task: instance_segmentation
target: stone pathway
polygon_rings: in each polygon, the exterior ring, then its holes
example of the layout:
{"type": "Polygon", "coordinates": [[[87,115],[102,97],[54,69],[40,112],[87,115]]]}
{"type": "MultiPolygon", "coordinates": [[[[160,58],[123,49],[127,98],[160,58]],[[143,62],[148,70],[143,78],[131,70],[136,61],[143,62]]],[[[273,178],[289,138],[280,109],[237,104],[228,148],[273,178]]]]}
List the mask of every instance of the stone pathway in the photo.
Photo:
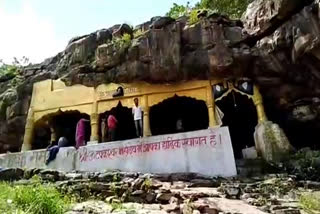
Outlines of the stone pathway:
{"type": "Polygon", "coordinates": [[[261,214],[265,213],[280,214],[299,214],[304,212],[300,209],[299,199],[300,195],[305,192],[320,191],[320,183],[316,182],[302,181],[297,180],[294,176],[289,176],[285,174],[271,174],[259,177],[245,178],[229,178],[229,179],[209,177],[192,173],[160,174],[149,174],[114,172],[92,173],[83,172],[65,173],[49,170],[15,170],[10,169],[5,171],[0,171],[0,180],[13,179],[16,185],[28,185],[34,181],[30,178],[35,175],[41,178],[42,182],[47,183],[53,183],[60,192],[64,194],[71,194],[77,198],[81,203],[75,204],[67,214],[101,214],[105,213],[146,214],[152,213],[189,214],[261,214]]]}

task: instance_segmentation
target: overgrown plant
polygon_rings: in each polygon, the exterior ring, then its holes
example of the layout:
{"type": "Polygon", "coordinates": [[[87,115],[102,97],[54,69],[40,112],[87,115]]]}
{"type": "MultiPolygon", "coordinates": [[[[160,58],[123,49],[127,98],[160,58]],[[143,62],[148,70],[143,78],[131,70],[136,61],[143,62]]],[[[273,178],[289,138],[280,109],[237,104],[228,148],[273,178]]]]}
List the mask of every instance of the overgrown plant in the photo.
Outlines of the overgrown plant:
{"type": "Polygon", "coordinates": [[[198,10],[197,9],[193,9],[190,13],[189,15],[189,19],[188,22],[190,25],[195,24],[198,22],[199,22],[198,14],[198,10]]]}
{"type": "Polygon", "coordinates": [[[139,29],[140,30],[136,30],[133,35],[134,38],[139,38],[141,36],[145,34],[145,32],[139,29]]]}
{"type": "Polygon", "coordinates": [[[117,50],[124,49],[125,49],[129,48],[132,42],[132,38],[130,34],[126,34],[126,33],[120,38],[114,38],[112,41],[112,43],[117,50]]]}
{"type": "Polygon", "coordinates": [[[320,192],[316,192],[318,193],[310,193],[302,194],[300,198],[300,203],[302,208],[306,211],[311,214],[315,214],[320,213],[320,192]]]}
{"type": "Polygon", "coordinates": [[[54,186],[49,185],[45,186],[40,183],[41,182],[37,182],[33,185],[19,186],[12,186],[8,183],[0,183],[0,190],[1,188],[0,197],[0,213],[19,213],[42,214],[61,214],[65,212],[68,208],[71,202],[71,198],[64,196],[56,190],[54,186]]]}
{"type": "MultiPolygon", "coordinates": [[[[179,5],[175,3],[173,5],[170,9],[168,13],[166,15],[176,19],[179,17],[186,15],[186,16],[190,16],[193,10],[203,9],[210,10],[215,13],[218,13],[222,15],[226,15],[230,17],[230,18],[239,19],[245,11],[247,7],[253,0],[201,0],[192,7],[189,2],[185,5],[179,5]]],[[[189,21],[192,23],[192,20],[189,21]]]]}
{"type": "Polygon", "coordinates": [[[185,5],[179,5],[175,3],[173,5],[169,11],[169,12],[165,15],[170,17],[176,19],[182,16],[187,15],[190,9],[190,4],[188,1],[187,5],[183,6],[185,5]]]}

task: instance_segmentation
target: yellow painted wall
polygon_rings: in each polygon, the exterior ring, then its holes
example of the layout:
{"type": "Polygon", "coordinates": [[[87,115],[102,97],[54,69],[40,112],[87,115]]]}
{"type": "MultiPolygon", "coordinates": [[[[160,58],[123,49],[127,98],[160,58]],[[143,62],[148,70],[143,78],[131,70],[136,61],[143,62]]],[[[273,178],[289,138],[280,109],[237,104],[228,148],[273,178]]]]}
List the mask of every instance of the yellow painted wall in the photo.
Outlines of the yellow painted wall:
{"type": "Polygon", "coordinates": [[[143,82],[139,82],[130,84],[104,84],[100,85],[96,88],[79,85],[68,87],[60,80],[47,80],[34,84],[31,106],[35,122],[47,115],[52,114],[60,110],[63,111],[72,111],[76,110],[89,115],[96,113],[100,114],[117,106],[120,100],[122,105],[131,108],[133,105],[133,98],[138,97],[143,108],[153,106],[164,100],[174,96],[174,95],[190,97],[207,102],[208,93],[207,88],[211,81],[191,81],[174,84],[151,84],[143,82]],[[113,98],[112,95],[120,85],[124,90],[124,97],[113,98]],[[96,102],[97,106],[97,110],[92,106],[96,102]],[[145,101],[147,95],[147,104],[145,101]]]}
{"type": "MultiPolygon", "coordinates": [[[[34,124],[46,116],[56,113],[60,111],[64,112],[69,111],[78,111],[89,115],[91,119],[92,139],[94,141],[98,139],[98,126],[99,114],[106,112],[117,106],[120,101],[123,106],[131,108],[133,105],[133,98],[139,98],[140,104],[144,110],[144,135],[147,136],[151,135],[149,124],[149,109],[150,107],[176,95],[189,97],[206,102],[208,108],[209,118],[209,127],[217,127],[215,111],[215,103],[212,92],[212,85],[222,81],[227,84],[226,80],[216,80],[188,81],[172,84],[151,84],[143,82],[137,82],[130,84],[102,84],[95,88],[81,85],[76,85],[68,87],[60,80],[48,80],[40,82],[34,84],[32,98],[27,120],[24,141],[23,150],[30,150],[33,134],[34,124]],[[116,98],[111,97],[120,85],[124,90],[124,96],[116,98]]],[[[253,100],[258,112],[259,123],[266,120],[263,105],[262,98],[257,87],[255,85],[254,96],[248,96],[253,100]]],[[[237,90],[231,86],[229,90],[237,90]]]]}

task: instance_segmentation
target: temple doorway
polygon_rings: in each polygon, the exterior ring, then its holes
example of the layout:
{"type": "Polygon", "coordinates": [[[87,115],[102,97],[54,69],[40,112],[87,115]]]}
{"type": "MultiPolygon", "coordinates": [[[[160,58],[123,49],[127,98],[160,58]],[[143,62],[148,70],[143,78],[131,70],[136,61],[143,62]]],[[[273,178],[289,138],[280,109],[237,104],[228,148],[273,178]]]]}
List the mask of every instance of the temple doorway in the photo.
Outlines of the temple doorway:
{"type": "MultiPolygon", "coordinates": [[[[68,146],[75,146],[75,139],[76,127],[79,120],[83,118],[88,120],[90,119],[89,115],[80,113],[79,111],[70,111],[66,112],[61,112],[51,115],[46,116],[35,124],[34,137],[33,143],[32,145],[32,149],[41,149],[45,148],[50,144],[51,140],[51,135],[50,124],[55,131],[56,135],[56,141],[61,137],[66,137],[69,143],[68,146]]],[[[87,143],[90,139],[91,133],[91,127],[89,122],[86,127],[86,139],[87,143]]]]}
{"type": "Polygon", "coordinates": [[[167,99],[160,103],[151,107],[150,110],[150,127],[152,135],[157,135],[170,134],[180,132],[196,131],[197,130],[207,129],[209,125],[209,121],[208,110],[205,102],[203,101],[188,97],[180,97],[176,95],[174,97],[167,99]],[[180,125],[180,129],[176,127],[180,125]]]}
{"type": "Polygon", "coordinates": [[[32,146],[32,150],[43,149],[48,147],[50,143],[51,139],[51,135],[50,128],[48,124],[45,120],[42,120],[35,123],[33,139],[32,146]]]}
{"type": "Polygon", "coordinates": [[[124,107],[120,101],[117,106],[113,108],[109,111],[103,112],[105,113],[100,114],[99,123],[99,133],[100,141],[102,142],[102,131],[101,126],[103,117],[107,120],[107,119],[110,114],[113,114],[116,118],[118,122],[118,126],[116,130],[116,140],[126,140],[130,139],[137,138],[136,134],[134,121],[132,113],[132,108],[124,107]]]}
{"type": "Polygon", "coordinates": [[[254,133],[258,118],[257,117],[256,107],[253,102],[249,97],[233,91],[228,94],[220,100],[215,102],[216,104],[224,114],[222,121],[224,126],[228,126],[230,132],[234,153],[236,159],[242,159],[242,149],[249,147],[255,146],[254,137],[254,133]]]}

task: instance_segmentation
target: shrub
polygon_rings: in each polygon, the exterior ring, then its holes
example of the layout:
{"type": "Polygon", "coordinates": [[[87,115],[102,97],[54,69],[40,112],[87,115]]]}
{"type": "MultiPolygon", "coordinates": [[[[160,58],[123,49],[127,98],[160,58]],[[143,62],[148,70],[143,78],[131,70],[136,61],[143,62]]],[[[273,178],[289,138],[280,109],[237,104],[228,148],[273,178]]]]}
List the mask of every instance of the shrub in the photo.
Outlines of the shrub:
{"type": "Polygon", "coordinates": [[[145,32],[139,29],[140,30],[136,30],[134,33],[134,38],[137,38],[145,34],[145,32]]]}
{"type": "Polygon", "coordinates": [[[113,44],[113,45],[116,49],[117,50],[123,50],[129,48],[132,42],[132,40],[131,35],[125,33],[121,38],[114,38],[111,43],[113,44]]]}
{"type": "Polygon", "coordinates": [[[316,192],[318,193],[309,193],[303,194],[300,198],[300,203],[303,209],[307,211],[309,213],[319,213],[320,211],[320,192],[316,192]]]}
{"type": "Polygon", "coordinates": [[[166,16],[168,16],[172,18],[176,19],[182,16],[187,15],[188,11],[190,8],[189,1],[186,6],[182,5],[179,5],[175,3],[173,5],[169,11],[169,12],[166,13],[166,16]]]}
{"type": "Polygon", "coordinates": [[[26,213],[37,214],[60,214],[64,213],[67,209],[71,201],[69,197],[61,195],[54,187],[49,185],[45,186],[39,183],[33,185],[21,186],[12,186],[7,183],[1,183],[0,186],[1,191],[0,196],[0,213],[21,213],[22,211],[26,213]]]}
{"type": "Polygon", "coordinates": [[[188,19],[189,24],[193,25],[191,24],[195,24],[199,21],[198,14],[198,10],[194,9],[190,12],[189,17],[189,21],[188,19]]]}

